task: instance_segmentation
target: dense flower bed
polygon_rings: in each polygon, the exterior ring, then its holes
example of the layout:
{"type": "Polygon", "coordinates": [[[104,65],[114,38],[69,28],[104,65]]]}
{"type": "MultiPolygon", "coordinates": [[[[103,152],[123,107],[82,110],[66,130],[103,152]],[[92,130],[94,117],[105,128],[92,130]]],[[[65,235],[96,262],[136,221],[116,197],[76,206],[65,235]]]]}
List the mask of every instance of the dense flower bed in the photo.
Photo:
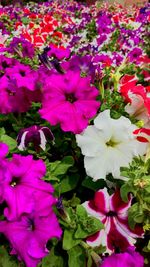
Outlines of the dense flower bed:
{"type": "Polygon", "coordinates": [[[140,8],[135,6],[124,8],[116,3],[112,6],[98,1],[93,5],[89,6],[72,1],[61,1],[60,0],[36,3],[30,2],[25,5],[18,4],[0,7],[0,205],[0,266],[5,267],[19,266],[34,267],[38,266],[47,267],[101,267],[129,267],[133,266],[142,267],[148,263],[150,221],[150,105],[149,66],[150,62],[149,37],[150,5],[148,4],[140,8]]]}

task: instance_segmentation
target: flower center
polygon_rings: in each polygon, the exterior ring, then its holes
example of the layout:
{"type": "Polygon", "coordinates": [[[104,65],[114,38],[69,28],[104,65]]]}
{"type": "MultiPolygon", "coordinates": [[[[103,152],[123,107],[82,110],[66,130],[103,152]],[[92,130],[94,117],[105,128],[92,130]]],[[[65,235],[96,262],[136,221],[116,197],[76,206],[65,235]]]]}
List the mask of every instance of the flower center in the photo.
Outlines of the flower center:
{"type": "Polygon", "coordinates": [[[28,230],[33,231],[35,230],[35,227],[34,220],[30,218],[28,220],[29,227],[28,230]]]}
{"type": "Polygon", "coordinates": [[[21,70],[20,73],[22,77],[25,77],[26,76],[25,71],[21,70]]]}
{"type": "Polygon", "coordinates": [[[74,103],[76,100],[76,96],[75,98],[74,94],[66,94],[65,97],[66,95],[66,100],[70,102],[70,103],[74,103]]]}
{"type": "Polygon", "coordinates": [[[19,177],[13,177],[11,182],[10,183],[11,188],[12,187],[16,187],[19,183],[19,177]]]}
{"type": "Polygon", "coordinates": [[[117,216],[117,213],[114,211],[110,211],[105,215],[108,217],[113,217],[117,216]]]}
{"type": "Polygon", "coordinates": [[[106,143],[107,146],[109,147],[113,147],[117,146],[120,142],[113,140],[113,138],[111,139],[107,142],[106,143]]]}

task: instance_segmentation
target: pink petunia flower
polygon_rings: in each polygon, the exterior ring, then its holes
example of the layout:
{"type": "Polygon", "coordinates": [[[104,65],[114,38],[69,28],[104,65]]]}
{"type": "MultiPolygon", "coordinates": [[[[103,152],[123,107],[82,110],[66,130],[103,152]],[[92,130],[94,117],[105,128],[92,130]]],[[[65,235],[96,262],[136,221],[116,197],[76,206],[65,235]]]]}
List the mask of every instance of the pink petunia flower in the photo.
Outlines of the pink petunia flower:
{"type": "Polygon", "coordinates": [[[0,232],[4,234],[9,241],[12,248],[11,254],[17,255],[19,260],[24,261],[27,267],[36,267],[43,257],[44,257],[48,254],[48,250],[46,247],[48,240],[52,238],[60,238],[62,232],[57,220],[56,216],[52,210],[51,211],[48,216],[44,217],[39,217],[37,213],[26,216],[22,216],[20,220],[12,222],[6,221],[0,221],[0,232]]]}
{"type": "Polygon", "coordinates": [[[106,246],[107,252],[110,253],[114,251],[118,247],[121,251],[125,251],[128,247],[128,246],[132,245],[136,242],[136,238],[142,237],[143,233],[142,227],[136,226],[134,230],[131,230],[128,224],[128,210],[131,205],[131,196],[129,197],[129,201],[126,203],[123,202],[121,198],[118,190],[110,196],[109,195],[106,188],[95,193],[94,200],[87,201],[82,204],[86,209],[89,214],[99,219],[104,225],[105,229],[101,230],[92,236],[88,237],[87,242],[90,246],[97,246],[101,245],[106,246]]]}
{"type": "Polygon", "coordinates": [[[104,259],[103,263],[99,266],[102,267],[132,267],[134,266],[139,267],[143,267],[144,265],[144,258],[137,252],[135,252],[135,248],[134,247],[130,247],[123,253],[117,254],[113,254],[110,256],[104,259]]]}
{"type": "Polygon", "coordinates": [[[12,160],[7,163],[7,168],[5,172],[3,172],[3,178],[0,183],[0,187],[2,188],[2,196],[3,200],[7,203],[7,207],[4,210],[4,214],[8,220],[15,220],[19,218],[22,214],[26,214],[31,213],[34,208],[35,210],[35,198],[37,198],[38,192],[49,194],[53,193],[53,189],[51,185],[42,180],[42,177],[45,175],[46,169],[44,162],[41,160],[34,160],[31,155],[27,156],[23,156],[14,154],[12,160]]]}
{"type": "Polygon", "coordinates": [[[60,122],[61,129],[66,132],[70,131],[74,133],[80,133],[87,127],[89,119],[93,118],[95,116],[100,104],[96,99],[99,93],[97,89],[93,86],[90,86],[90,78],[81,78],[79,72],[68,71],[65,75],[60,75],[55,74],[51,75],[44,89],[44,94],[43,105],[39,112],[42,118],[43,118],[50,122],[51,125],[56,125],[60,122]]]}
{"type": "Polygon", "coordinates": [[[4,158],[7,154],[8,153],[9,147],[4,143],[0,142],[0,159],[4,158]]]}

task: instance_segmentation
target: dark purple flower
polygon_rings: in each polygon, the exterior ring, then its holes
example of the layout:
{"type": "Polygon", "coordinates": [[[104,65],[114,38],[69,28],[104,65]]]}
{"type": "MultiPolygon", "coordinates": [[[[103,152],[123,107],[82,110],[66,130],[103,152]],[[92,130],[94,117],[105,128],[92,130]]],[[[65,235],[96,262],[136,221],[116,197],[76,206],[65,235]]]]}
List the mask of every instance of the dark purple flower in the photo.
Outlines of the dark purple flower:
{"type": "Polygon", "coordinates": [[[41,55],[37,55],[39,56],[39,59],[44,66],[49,70],[53,69],[52,68],[58,72],[62,74],[64,73],[64,71],[61,66],[59,61],[55,54],[52,54],[54,55],[50,58],[49,59],[48,52],[51,49],[48,47],[46,47],[41,55]]]}
{"type": "Polygon", "coordinates": [[[34,125],[28,128],[22,129],[21,130],[18,135],[17,137],[18,149],[20,150],[24,150],[28,147],[29,143],[33,143],[33,144],[36,150],[39,146],[40,147],[44,150],[46,149],[46,144],[48,140],[54,141],[54,137],[51,131],[48,127],[34,125]]]}

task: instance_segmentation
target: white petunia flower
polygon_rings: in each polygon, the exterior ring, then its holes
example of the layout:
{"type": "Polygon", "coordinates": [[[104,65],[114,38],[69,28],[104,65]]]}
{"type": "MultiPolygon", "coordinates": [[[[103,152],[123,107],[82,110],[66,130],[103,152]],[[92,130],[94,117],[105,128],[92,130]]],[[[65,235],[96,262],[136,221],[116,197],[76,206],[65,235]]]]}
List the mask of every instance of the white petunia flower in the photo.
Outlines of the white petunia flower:
{"type": "Polygon", "coordinates": [[[87,174],[95,181],[101,178],[105,179],[107,174],[111,173],[116,178],[120,178],[120,167],[127,167],[132,160],[134,156],[144,155],[146,152],[147,144],[140,143],[136,138],[133,132],[137,127],[131,123],[129,119],[123,116],[118,119],[112,119],[110,116],[110,110],[106,110],[102,112],[95,118],[93,126],[89,126],[80,134],[76,135],[77,144],[81,149],[82,153],[85,157],[84,158],[84,164],[87,174]]]}

